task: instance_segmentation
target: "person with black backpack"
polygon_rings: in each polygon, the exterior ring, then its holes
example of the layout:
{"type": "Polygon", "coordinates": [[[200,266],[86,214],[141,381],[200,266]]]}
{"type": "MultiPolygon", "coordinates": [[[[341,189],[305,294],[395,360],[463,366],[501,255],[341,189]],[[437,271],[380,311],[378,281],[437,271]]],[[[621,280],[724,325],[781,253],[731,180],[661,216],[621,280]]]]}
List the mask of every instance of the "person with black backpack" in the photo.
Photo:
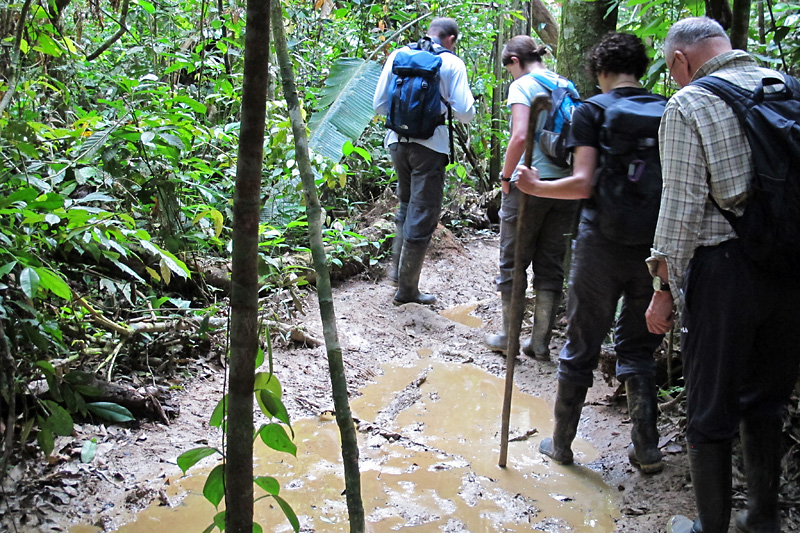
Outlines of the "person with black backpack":
{"type": "MultiPolygon", "coordinates": [[[[556,179],[568,176],[571,171],[568,161],[554,161],[543,152],[542,137],[548,118],[561,116],[561,133],[566,135],[573,111],[579,101],[579,96],[572,82],[547,69],[542,59],[547,52],[546,46],[537,46],[532,38],[526,35],[518,35],[508,41],[502,50],[502,63],[514,79],[508,90],[508,105],[511,110],[511,132],[500,177],[502,196],[500,215],[500,251],[499,274],[495,283],[502,300],[502,332],[484,335],[484,342],[492,350],[502,352],[507,350],[513,279],[515,268],[526,270],[531,263],[536,299],[531,337],[522,344],[523,353],[541,360],[550,360],[550,340],[557,311],[560,304],[564,277],[564,258],[579,204],[577,200],[559,200],[538,198],[522,194],[516,187],[516,167],[525,157],[525,146],[532,100],[539,94],[552,95],[553,110],[541,113],[532,159],[543,179],[556,179]],[[526,230],[524,235],[516,236],[520,201],[526,201],[522,223],[526,230]],[[515,248],[518,238],[522,247],[522,265],[515,265],[515,248]]],[[[525,274],[523,280],[527,286],[525,274]]]]}
{"type": "Polygon", "coordinates": [[[673,325],[675,302],[681,307],[681,343],[686,391],[686,444],[698,518],[671,517],[666,531],[678,533],[720,533],[729,531],[732,503],[732,443],[738,432],[741,440],[747,486],[747,509],[735,518],[736,532],[780,533],[781,527],[779,500],[783,411],[797,381],[800,357],[800,315],[796,310],[800,289],[795,280],[800,261],[800,84],[793,78],[759,66],[747,52],[734,49],[721,25],[708,17],[682,19],[671,27],[664,42],[664,55],[670,74],[681,88],[671,99],[663,116],[660,139],[664,187],[657,230],[649,263],[657,287],[646,315],[651,332],[666,333],[673,325]]]}
{"type": "Polygon", "coordinates": [[[524,193],[543,198],[585,199],[573,252],[567,299],[567,341],[560,353],[553,436],[540,442],[540,451],[561,465],[573,463],[571,444],[575,437],[584,401],[598,363],[601,346],[614,322],[619,298],[623,301],[614,334],[617,377],[625,386],[632,427],[628,456],[631,463],[645,473],[654,474],[663,470],[662,455],[658,446],[655,352],[664,335],[649,333],[644,315],[652,292],[652,279],[644,262],[649,255],[660,201],[661,183],[657,136],[665,99],[642,88],[639,81],[646,71],[649,61],[643,42],[638,37],[624,33],[609,33],[591,50],[588,57],[588,70],[596,77],[603,94],[588,98],[575,112],[567,145],[574,149],[572,175],[558,180],[542,180],[539,169],[519,166],[518,186],[524,193]]]}
{"type": "Polygon", "coordinates": [[[436,300],[434,295],[419,291],[418,284],[426,251],[439,219],[443,198],[445,170],[452,152],[452,124],[446,125],[448,114],[464,124],[470,122],[474,116],[474,99],[469,87],[465,65],[454,52],[459,33],[457,23],[451,18],[437,18],[432,21],[424,38],[391,53],[384,66],[374,94],[373,107],[377,114],[387,115],[385,144],[389,149],[397,177],[397,193],[399,205],[395,218],[396,228],[393,244],[392,263],[388,276],[398,287],[394,297],[395,306],[406,303],[434,304],[436,300]]]}

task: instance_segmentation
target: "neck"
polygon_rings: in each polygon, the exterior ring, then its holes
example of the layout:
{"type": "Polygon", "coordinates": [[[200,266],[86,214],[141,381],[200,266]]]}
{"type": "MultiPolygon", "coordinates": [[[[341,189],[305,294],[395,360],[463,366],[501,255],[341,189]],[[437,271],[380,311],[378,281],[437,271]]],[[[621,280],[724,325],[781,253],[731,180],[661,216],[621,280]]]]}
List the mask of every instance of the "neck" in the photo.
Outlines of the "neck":
{"type": "Polygon", "coordinates": [[[625,87],[631,87],[636,88],[641,87],[638,81],[633,75],[627,74],[610,74],[604,73],[598,76],[598,81],[603,92],[608,92],[615,89],[625,87]]]}

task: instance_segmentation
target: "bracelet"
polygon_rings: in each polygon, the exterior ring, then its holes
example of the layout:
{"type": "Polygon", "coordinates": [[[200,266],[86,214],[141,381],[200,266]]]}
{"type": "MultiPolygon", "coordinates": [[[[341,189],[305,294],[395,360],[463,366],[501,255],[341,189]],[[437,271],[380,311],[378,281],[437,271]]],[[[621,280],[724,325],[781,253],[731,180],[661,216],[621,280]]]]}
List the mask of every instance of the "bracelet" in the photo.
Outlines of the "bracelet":
{"type": "Polygon", "coordinates": [[[503,182],[511,182],[511,178],[510,177],[508,178],[503,177],[503,176],[501,171],[500,177],[500,181],[503,182]]]}

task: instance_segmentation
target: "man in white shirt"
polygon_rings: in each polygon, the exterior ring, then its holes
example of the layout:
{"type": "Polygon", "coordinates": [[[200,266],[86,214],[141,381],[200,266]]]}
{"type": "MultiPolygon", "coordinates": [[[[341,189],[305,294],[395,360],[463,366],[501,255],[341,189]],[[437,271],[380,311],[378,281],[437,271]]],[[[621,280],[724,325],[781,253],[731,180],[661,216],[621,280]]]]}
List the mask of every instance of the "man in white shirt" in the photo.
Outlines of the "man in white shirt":
{"type": "MultiPolygon", "coordinates": [[[[397,176],[397,193],[400,203],[395,217],[396,231],[393,246],[393,264],[388,276],[399,285],[394,298],[395,305],[413,302],[432,305],[436,300],[434,295],[420,292],[418,288],[419,278],[427,246],[438,222],[443,198],[445,171],[450,151],[448,125],[439,125],[431,137],[426,139],[403,137],[392,130],[387,131],[385,143],[389,150],[397,176]]],[[[453,117],[463,123],[468,123],[474,116],[474,99],[468,84],[466,68],[462,60],[453,53],[458,37],[458,25],[451,18],[436,18],[431,23],[426,36],[450,52],[438,54],[442,61],[440,73],[441,112],[446,113],[449,104],[453,117]]],[[[373,108],[377,114],[385,115],[389,113],[392,83],[396,80],[391,69],[399,48],[390,55],[384,67],[374,95],[373,108]]]]}

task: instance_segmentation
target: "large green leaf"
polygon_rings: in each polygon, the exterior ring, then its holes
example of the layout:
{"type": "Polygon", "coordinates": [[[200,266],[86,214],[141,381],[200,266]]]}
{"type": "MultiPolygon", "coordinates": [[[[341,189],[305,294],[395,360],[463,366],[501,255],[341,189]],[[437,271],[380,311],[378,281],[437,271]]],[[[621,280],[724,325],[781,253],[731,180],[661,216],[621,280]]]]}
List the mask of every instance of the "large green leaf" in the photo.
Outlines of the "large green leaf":
{"type": "Polygon", "coordinates": [[[326,81],[320,101],[321,110],[314,114],[309,122],[309,127],[312,131],[309,141],[309,147],[315,152],[338,162],[342,157],[342,147],[347,140],[356,141],[375,115],[372,105],[373,97],[382,68],[378,63],[355,58],[342,58],[334,64],[326,81]]]}

